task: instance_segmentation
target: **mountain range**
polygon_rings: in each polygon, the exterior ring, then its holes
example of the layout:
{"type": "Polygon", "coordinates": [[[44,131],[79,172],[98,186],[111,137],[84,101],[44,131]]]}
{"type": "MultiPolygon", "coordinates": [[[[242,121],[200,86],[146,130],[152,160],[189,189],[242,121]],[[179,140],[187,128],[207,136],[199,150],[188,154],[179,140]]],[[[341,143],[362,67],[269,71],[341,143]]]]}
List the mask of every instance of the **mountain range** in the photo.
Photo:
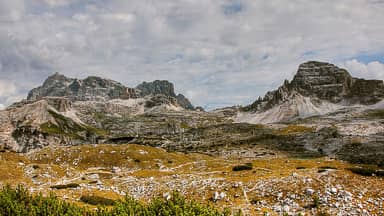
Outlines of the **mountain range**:
{"type": "Polygon", "coordinates": [[[256,146],[266,146],[275,150],[288,152],[292,154],[325,155],[352,161],[379,164],[384,164],[384,124],[382,111],[384,107],[384,84],[382,80],[367,80],[353,77],[345,70],[329,63],[310,61],[300,65],[296,74],[291,81],[286,81],[277,90],[271,91],[251,104],[243,107],[229,107],[207,112],[193,106],[187,98],[181,94],[176,94],[172,83],[165,81],[144,82],[133,89],[115,81],[92,76],[82,80],[67,77],[57,73],[47,78],[42,85],[30,91],[26,99],[12,105],[0,112],[0,145],[4,149],[20,152],[28,152],[48,146],[77,145],[89,143],[132,143],[162,147],[172,150],[224,154],[238,152],[242,149],[252,155],[258,154],[250,151],[256,146]]]}

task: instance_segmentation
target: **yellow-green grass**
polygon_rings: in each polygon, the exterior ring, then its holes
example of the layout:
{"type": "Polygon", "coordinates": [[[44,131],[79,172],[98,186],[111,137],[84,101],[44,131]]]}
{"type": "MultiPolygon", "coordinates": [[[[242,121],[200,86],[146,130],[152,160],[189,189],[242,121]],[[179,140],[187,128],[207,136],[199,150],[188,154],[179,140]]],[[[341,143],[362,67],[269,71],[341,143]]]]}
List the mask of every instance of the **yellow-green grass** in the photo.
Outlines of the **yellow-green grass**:
{"type": "MultiPolygon", "coordinates": [[[[70,147],[51,147],[32,153],[27,156],[14,153],[0,153],[0,183],[24,184],[33,187],[39,187],[31,181],[31,177],[24,174],[26,167],[30,169],[35,165],[34,173],[39,176],[47,172],[53,177],[39,179],[45,184],[39,192],[48,193],[52,191],[60,197],[67,197],[68,201],[75,202],[83,206],[95,207],[77,201],[81,195],[94,195],[114,199],[122,198],[122,196],[112,191],[102,191],[95,189],[76,189],[50,190],[51,185],[62,184],[62,179],[76,179],[67,183],[87,184],[92,180],[87,178],[87,174],[98,173],[104,185],[108,187],[117,186],[124,191],[125,184],[120,185],[119,179],[133,177],[140,181],[148,182],[149,177],[161,185],[165,185],[177,175],[179,180],[185,180],[192,175],[202,179],[222,179],[217,182],[229,185],[240,181],[244,185],[254,185],[260,181],[267,181],[271,179],[281,179],[288,178],[293,175],[305,176],[314,180],[310,187],[316,190],[323,190],[326,185],[316,180],[319,171],[329,168],[334,169],[330,173],[334,185],[342,185],[348,190],[357,190],[361,187],[366,187],[368,191],[366,197],[373,197],[378,196],[377,189],[384,189],[384,178],[368,177],[360,176],[351,172],[347,168],[355,166],[345,162],[326,158],[306,159],[291,158],[280,155],[274,158],[248,159],[230,159],[199,154],[188,154],[173,152],[168,152],[162,149],[147,146],[128,144],[130,145],[86,145],[70,147]],[[232,171],[233,166],[252,162],[253,169],[236,172],[232,171]],[[112,172],[114,166],[120,167],[123,171],[115,173],[112,172]]],[[[219,201],[213,204],[218,208],[228,207],[245,206],[247,203],[241,187],[226,188],[227,200],[219,201]]],[[[187,192],[187,198],[197,200],[204,203],[208,203],[214,192],[222,189],[214,187],[203,190],[190,188],[187,192]]],[[[299,183],[292,185],[279,185],[284,195],[291,191],[301,195],[308,185],[299,183]]],[[[274,202],[275,197],[261,196],[254,191],[249,191],[247,195],[249,200],[264,200],[270,203],[274,202]]],[[[161,196],[165,187],[160,187],[155,190],[153,196],[161,196]]],[[[249,211],[256,216],[260,212],[251,206],[249,211]]]]}

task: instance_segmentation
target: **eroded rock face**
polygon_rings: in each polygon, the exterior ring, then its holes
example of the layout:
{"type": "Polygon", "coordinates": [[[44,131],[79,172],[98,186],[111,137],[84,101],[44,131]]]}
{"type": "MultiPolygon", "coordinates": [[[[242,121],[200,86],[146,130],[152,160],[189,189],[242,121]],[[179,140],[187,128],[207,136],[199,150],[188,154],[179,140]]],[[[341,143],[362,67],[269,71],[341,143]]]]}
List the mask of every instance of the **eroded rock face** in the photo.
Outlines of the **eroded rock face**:
{"type": "Polygon", "coordinates": [[[354,78],[353,81],[351,88],[347,97],[350,104],[355,104],[357,103],[371,105],[383,100],[384,96],[384,84],[382,80],[370,80],[358,79],[354,78]]]}
{"type": "Polygon", "coordinates": [[[313,62],[307,62],[300,65],[297,73],[290,84],[292,89],[294,89],[304,96],[314,97],[334,103],[339,103],[341,102],[348,105],[355,104],[361,104],[368,105],[376,103],[383,99],[384,99],[384,84],[382,80],[369,80],[354,78],[344,69],[339,68],[332,64],[312,61],[313,62]]]}
{"type": "Polygon", "coordinates": [[[89,100],[97,100],[101,101],[106,100],[121,98],[122,99],[137,98],[138,97],[137,93],[135,89],[126,87],[120,83],[115,81],[92,76],[87,78],[83,80],[68,78],[63,75],[57,73],[47,78],[43,85],[34,89],[30,91],[28,95],[27,100],[36,100],[45,97],[66,97],[72,100],[80,101],[89,100]]]}
{"type": "Polygon", "coordinates": [[[353,79],[349,73],[344,69],[339,68],[333,65],[328,63],[316,62],[307,62],[300,65],[297,73],[290,84],[291,88],[294,89],[304,96],[314,97],[318,98],[322,100],[326,100],[334,103],[338,103],[342,101],[349,93],[353,83],[353,79]]]}
{"type": "Polygon", "coordinates": [[[192,110],[196,108],[191,104],[191,103],[184,95],[180,94],[179,93],[176,97],[176,99],[179,105],[186,109],[192,110]]]}
{"type": "Polygon", "coordinates": [[[150,100],[152,101],[156,101],[155,105],[160,103],[162,98],[165,103],[171,103],[169,104],[177,105],[177,104],[186,109],[192,110],[195,108],[194,107],[191,103],[184,95],[180,94],[176,95],[174,89],[174,85],[168,81],[164,80],[156,80],[152,82],[144,82],[137,86],[136,88],[138,91],[141,97],[152,96],[156,97],[150,100]],[[158,96],[161,95],[163,96],[158,96]]]}
{"type": "Polygon", "coordinates": [[[136,89],[140,90],[140,95],[143,97],[150,95],[156,95],[160,94],[173,97],[176,97],[174,90],[174,85],[171,83],[165,80],[156,80],[152,82],[144,82],[137,86],[136,89]]]}

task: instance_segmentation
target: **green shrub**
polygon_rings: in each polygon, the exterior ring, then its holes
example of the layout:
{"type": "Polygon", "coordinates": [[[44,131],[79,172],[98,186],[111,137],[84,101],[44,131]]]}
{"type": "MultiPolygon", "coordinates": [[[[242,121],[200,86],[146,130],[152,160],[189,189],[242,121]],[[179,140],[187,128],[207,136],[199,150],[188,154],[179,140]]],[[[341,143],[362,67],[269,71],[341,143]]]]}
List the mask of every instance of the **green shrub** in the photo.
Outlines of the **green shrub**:
{"type": "MultiPolygon", "coordinates": [[[[71,204],[59,199],[52,194],[47,197],[41,195],[33,196],[24,188],[21,185],[14,189],[9,186],[5,186],[0,191],[0,215],[30,216],[51,215],[99,216],[120,215],[151,216],[169,216],[173,215],[194,216],[200,215],[205,216],[227,216],[232,214],[227,208],[223,211],[218,210],[210,206],[187,200],[178,193],[173,193],[171,199],[167,200],[156,198],[151,202],[147,204],[142,203],[132,198],[128,197],[122,200],[115,201],[110,199],[94,196],[82,196],[81,199],[84,202],[95,205],[108,205],[112,206],[108,208],[100,207],[95,211],[80,207],[74,204],[71,204]]],[[[234,213],[231,215],[241,216],[241,211],[234,213]]]]}
{"type": "Polygon", "coordinates": [[[313,207],[314,208],[318,208],[320,205],[320,199],[316,194],[313,198],[312,208],[313,207]]]}
{"type": "Polygon", "coordinates": [[[70,204],[58,199],[52,194],[47,197],[44,197],[40,194],[36,196],[31,196],[25,188],[19,185],[15,190],[9,186],[4,186],[0,192],[0,215],[19,215],[23,216],[52,215],[85,215],[85,210],[77,206],[70,204]]]}

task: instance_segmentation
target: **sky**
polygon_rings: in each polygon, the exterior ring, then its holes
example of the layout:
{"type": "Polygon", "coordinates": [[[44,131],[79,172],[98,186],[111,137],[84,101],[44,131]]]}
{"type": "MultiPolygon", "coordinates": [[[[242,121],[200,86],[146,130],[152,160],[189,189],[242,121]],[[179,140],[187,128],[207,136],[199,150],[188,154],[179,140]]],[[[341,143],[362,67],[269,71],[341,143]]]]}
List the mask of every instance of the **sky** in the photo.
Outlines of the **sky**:
{"type": "Polygon", "coordinates": [[[384,0],[209,0],[11,0],[0,0],[0,109],[26,97],[29,90],[39,85],[50,75],[56,72],[75,78],[84,78],[91,75],[100,76],[118,81],[130,87],[134,87],[143,81],[163,79],[173,82],[177,91],[190,99],[194,105],[210,109],[219,107],[250,103],[267,92],[276,88],[286,79],[292,79],[300,63],[310,60],[326,61],[347,69],[354,76],[369,79],[384,79],[384,0]]]}

